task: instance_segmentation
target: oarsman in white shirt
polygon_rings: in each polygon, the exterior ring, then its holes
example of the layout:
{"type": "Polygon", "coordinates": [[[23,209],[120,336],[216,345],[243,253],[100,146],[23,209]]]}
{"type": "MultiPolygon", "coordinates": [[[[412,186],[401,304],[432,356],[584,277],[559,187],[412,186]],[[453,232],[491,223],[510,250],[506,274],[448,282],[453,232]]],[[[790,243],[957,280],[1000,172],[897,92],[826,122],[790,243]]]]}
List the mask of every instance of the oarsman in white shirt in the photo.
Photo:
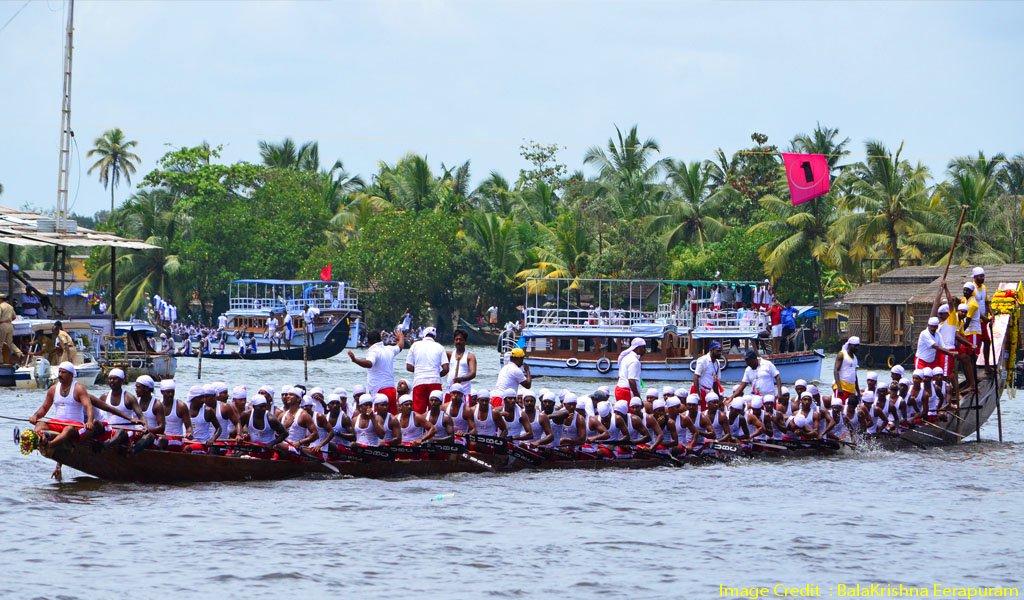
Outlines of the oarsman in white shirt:
{"type": "Polygon", "coordinates": [[[368,340],[371,344],[364,359],[358,359],[352,351],[348,351],[348,355],[351,361],[361,367],[367,369],[367,393],[374,395],[378,393],[384,394],[388,399],[388,409],[391,414],[397,414],[398,410],[397,400],[398,396],[395,383],[394,360],[404,347],[404,333],[399,329],[395,334],[396,345],[389,345],[384,343],[385,332],[377,331],[371,331],[368,335],[368,340]]]}
{"type": "Polygon", "coordinates": [[[645,354],[647,347],[644,338],[637,337],[632,339],[630,346],[619,355],[618,362],[618,378],[614,392],[615,400],[623,400],[628,403],[634,397],[644,397],[641,388],[641,357],[645,354]]]}
{"type": "Polygon", "coordinates": [[[747,366],[741,381],[728,400],[742,396],[748,385],[752,386],[752,394],[759,396],[773,395],[779,398],[782,394],[782,385],[780,373],[773,363],[758,356],[755,350],[747,350],[745,357],[745,362],[747,366]]]}
{"type": "Polygon", "coordinates": [[[524,364],[525,358],[525,351],[518,347],[511,350],[509,362],[502,367],[497,377],[493,395],[490,400],[493,407],[500,407],[504,404],[501,395],[505,389],[531,388],[532,382],[529,366],[524,364]]]}
{"type": "Polygon", "coordinates": [[[694,380],[689,393],[699,394],[700,400],[700,406],[703,411],[706,404],[706,395],[713,392],[718,395],[724,394],[720,381],[721,366],[718,361],[722,360],[722,345],[716,341],[710,344],[708,352],[697,359],[694,372],[694,380]]]}
{"type": "Polygon", "coordinates": [[[449,394],[454,388],[465,394],[470,390],[470,382],[475,379],[477,371],[477,359],[474,353],[468,350],[466,346],[468,339],[468,335],[466,331],[459,329],[454,332],[454,349],[449,355],[449,362],[450,366],[447,376],[448,390],[449,394]]]}
{"type": "Polygon", "coordinates": [[[919,335],[918,343],[915,358],[915,369],[931,369],[935,367],[941,367],[945,356],[949,356],[954,355],[954,351],[944,348],[937,337],[937,331],[941,320],[937,317],[931,317],[928,321],[927,326],[919,335]]]}
{"type": "Polygon", "coordinates": [[[421,414],[425,413],[429,407],[429,395],[431,391],[442,389],[441,378],[447,375],[449,368],[449,362],[447,354],[443,346],[436,341],[437,330],[433,327],[426,327],[423,331],[423,337],[411,345],[407,357],[406,370],[413,373],[413,410],[421,414]]]}
{"type": "Polygon", "coordinates": [[[278,326],[278,320],[276,316],[272,315],[267,318],[266,327],[265,337],[272,346],[275,340],[278,326]]]}

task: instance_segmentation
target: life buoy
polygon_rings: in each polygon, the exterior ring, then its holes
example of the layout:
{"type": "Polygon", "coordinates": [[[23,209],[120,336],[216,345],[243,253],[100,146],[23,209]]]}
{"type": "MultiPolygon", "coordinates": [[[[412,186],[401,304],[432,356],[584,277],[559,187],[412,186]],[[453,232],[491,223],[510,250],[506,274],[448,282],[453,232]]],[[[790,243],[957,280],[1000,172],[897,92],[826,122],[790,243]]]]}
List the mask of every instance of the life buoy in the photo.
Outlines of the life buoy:
{"type": "Polygon", "coordinates": [[[604,374],[608,373],[611,369],[612,365],[610,359],[606,357],[600,357],[596,363],[596,367],[599,373],[604,374]]]}
{"type": "Polygon", "coordinates": [[[566,366],[572,368],[576,368],[579,364],[579,360],[574,357],[570,357],[572,358],[568,358],[565,362],[566,366]]]}
{"type": "Polygon", "coordinates": [[[874,367],[874,362],[875,362],[871,354],[870,353],[866,353],[864,357],[864,366],[870,368],[874,367]]]}

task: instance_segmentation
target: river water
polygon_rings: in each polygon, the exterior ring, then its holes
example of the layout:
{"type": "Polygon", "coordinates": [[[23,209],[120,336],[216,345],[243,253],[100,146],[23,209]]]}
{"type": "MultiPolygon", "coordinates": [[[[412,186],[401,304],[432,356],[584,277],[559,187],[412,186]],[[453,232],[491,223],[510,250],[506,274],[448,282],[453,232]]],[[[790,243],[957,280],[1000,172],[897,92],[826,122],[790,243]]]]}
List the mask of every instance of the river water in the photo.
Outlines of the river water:
{"type": "MultiPolygon", "coordinates": [[[[643,471],[557,472],[469,475],[386,481],[320,478],[278,482],[156,486],[102,482],[66,468],[62,485],[48,479],[54,464],[36,454],[25,458],[9,440],[0,446],[0,598],[182,598],[267,597],[424,598],[497,596],[515,598],[724,598],[764,585],[769,598],[787,585],[821,597],[843,597],[840,585],[881,583],[908,586],[1020,586],[1024,562],[1024,451],[1024,410],[1004,395],[1004,444],[997,444],[995,416],[983,429],[983,444],[967,443],[955,448],[899,452],[865,449],[847,456],[773,463],[747,462],[678,469],[666,467],[643,471]]],[[[279,385],[302,382],[302,364],[205,361],[202,381],[279,385]]],[[[366,378],[345,356],[310,364],[310,385],[352,387],[366,378]]],[[[0,394],[3,415],[26,416],[41,402],[40,391],[3,390],[0,394]]],[[[491,388],[499,366],[493,349],[477,348],[481,384],[491,388]]],[[[179,360],[179,391],[196,382],[195,360],[179,360]]],[[[540,381],[534,385],[590,391],[594,382],[540,381]]],[[[2,421],[7,441],[14,423],[2,421]]],[[[832,362],[823,368],[828,383],[832,362]]]]}

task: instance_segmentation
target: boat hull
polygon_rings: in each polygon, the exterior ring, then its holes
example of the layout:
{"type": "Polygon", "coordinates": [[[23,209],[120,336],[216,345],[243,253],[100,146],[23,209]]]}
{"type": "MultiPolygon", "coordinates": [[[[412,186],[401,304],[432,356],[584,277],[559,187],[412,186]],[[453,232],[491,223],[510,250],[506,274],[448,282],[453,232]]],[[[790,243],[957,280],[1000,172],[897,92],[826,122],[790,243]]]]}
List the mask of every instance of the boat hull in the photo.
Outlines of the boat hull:
{"type": "MultiPolygon", "coordinates": [[[[533,376],[602,379],[615,379],[619,376],[612,362],[608,363],[609,370],[604,373],[600,371],[596,360],[579,360],[575,366],[569,366],[566,360],[528,356],[525,360],[533,376]]],[[[821,366],[824,356],[821,350],[810,352],[764,357],[773,362],[778,369],[784,383],[791,383],[799,379],[814,381],[820,380],[821,366]]],[[[692,359],[660,363],[650,362],[642,362],[642,374],[644,381],[658,381],[689,382],[693,381],[692,359]]],[[[724,382],[739,382],[746,368],[745,364],[739,357],[730,359],[723,369],[720,379],[724,382]]]]}
{"type": "MultiPolygon", "coordinates": [[[[345,348],[356,348],[361,335],[362,319],[355,319],[349,325],[350,331],[345,348]]],[[[315,346],[323,344],[334,327],[318,327],[312,334],[311,346],[315,346]]],[[[266,337],[257,334],[255,338],[257,343],[258,353],[264,353],[276,349],[277,345],[272,345],[266,337]]],[[[235,331],[226,330],[225,349],[230,350],[237,349],[238,339],[235,331]]],[[[301,348],[305,342],[307,334],[304,330],[298,329],[293,334],[291,346],[301,348]]]]}
{"type": "MultiPolygon", "coordinates": [[[[26,389],[47,388],[58,379],[58,366],[49,366],[49,377],[47,381],[40,382],[36,379],[36,366],[27,366],[16,369],[15,378],[16,387],[26,389]]],[[[96,361],[76,366],[76,380],[87,387],[95,386],[99,377],[103,373],[102,368],[96,361]]]]}

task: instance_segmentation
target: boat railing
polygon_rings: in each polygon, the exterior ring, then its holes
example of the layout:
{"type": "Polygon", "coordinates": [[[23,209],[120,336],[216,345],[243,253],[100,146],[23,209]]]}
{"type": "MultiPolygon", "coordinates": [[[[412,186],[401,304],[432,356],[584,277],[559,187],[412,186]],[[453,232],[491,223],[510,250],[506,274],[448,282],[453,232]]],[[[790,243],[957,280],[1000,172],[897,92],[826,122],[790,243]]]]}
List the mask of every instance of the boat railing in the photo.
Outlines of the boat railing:
{"type": "Polygon", "coordinates": [[[702,309],[697,312],[694,334],[718,334],[727,335],[746,334],[755,336],[766,328],[770,323],[769,316],[765,313],[754,311],[748,311],[702,309]]]}
{"type": "Polygon", "coordinates": [[[643,324],[649,325],[658,321],[659,317],[658,311],[649,311],[610,309],[570,309],[528,308],[525,312],[525,327],[555,327],[573,329],[619,329],[627,332],[632,326],[643,324]]]}
{"type": "Polygon", "coordinates": [[[358,297],[346,293],[345,298],[333,298],[329,300],[322,297],[290,299],[286,301],[274,298],[232,297],[229,301],[229,309],[235,311],[269,311],[275,309],[287,308],[288,312],[293,314],[303,312],[311,303],[321,310],[336,310],[355,311],[359,309],[358,297]]]}

